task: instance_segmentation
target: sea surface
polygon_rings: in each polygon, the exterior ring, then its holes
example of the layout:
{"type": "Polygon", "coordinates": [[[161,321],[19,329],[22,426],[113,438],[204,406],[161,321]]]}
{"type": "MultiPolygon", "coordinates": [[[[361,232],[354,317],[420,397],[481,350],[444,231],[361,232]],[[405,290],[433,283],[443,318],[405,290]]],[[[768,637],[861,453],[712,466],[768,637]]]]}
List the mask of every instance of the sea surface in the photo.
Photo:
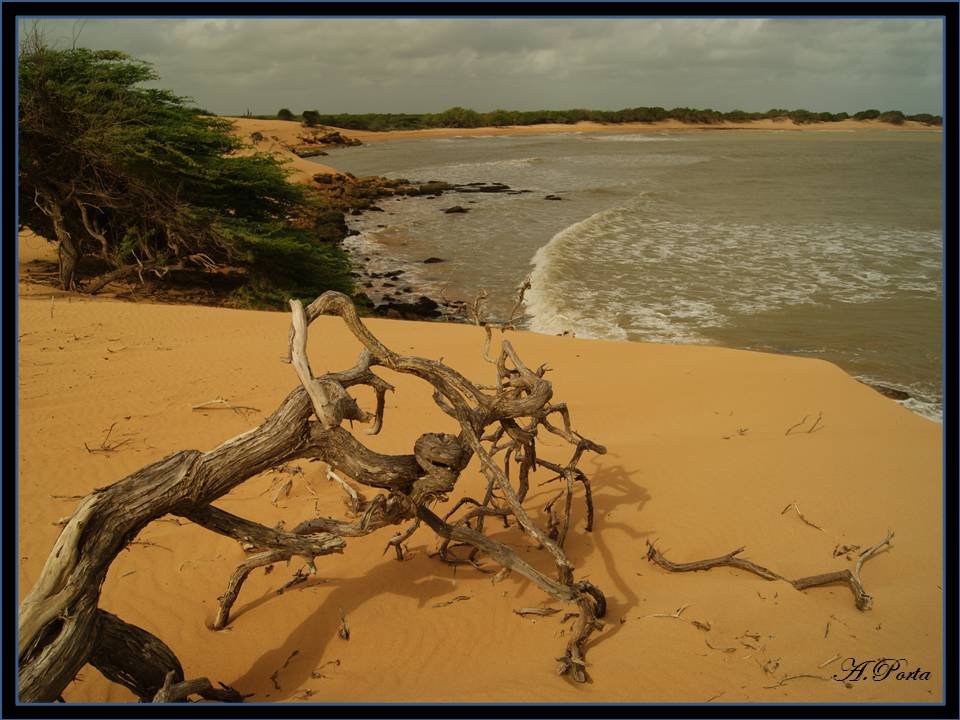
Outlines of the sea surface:
{"type": "Polygon", "coordinates": [[[384,212],[368,212],[350,221],[359,234],[348,239],[348,248],[369,271],[405,269],[404,281],[428,295],[469,300],[485,289],[492,318],[504,318],[513,304],[516,287],[530,275],[522,325],[537,332],[636,341],[707,344],[818,357],[834,362],[856,377],[909,392],[905,406],[935,421],[942,417],[942,135],[929,132],[688,131],[399,140],[331,151],[326,161],[354,174],[461,183],[499,182],[523,193],[450,193],[438,198],[387,199],[379,203],[384,212]],[[462,215],[441,212],[455,204],[470,210],[462,215]],[[442,257],[443,263],[423,264],[427,257],[442,257]]]}

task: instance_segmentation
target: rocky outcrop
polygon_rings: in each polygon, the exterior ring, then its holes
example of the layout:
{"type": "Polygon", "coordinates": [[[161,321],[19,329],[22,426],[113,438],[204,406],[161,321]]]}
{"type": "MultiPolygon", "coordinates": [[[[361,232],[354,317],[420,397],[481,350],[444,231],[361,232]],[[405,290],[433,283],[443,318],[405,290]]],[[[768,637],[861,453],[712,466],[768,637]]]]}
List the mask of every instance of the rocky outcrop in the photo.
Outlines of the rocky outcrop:
{"type": "Polygon", "coordinates": [[[376,306],[374,310],[378,315],[398,319],[422,320],[427,319],[436,319],[442,316],[439,303],[425,296],[420,296],[416,301],[411,303],[389,302],[376,306]]]}
{"type": "Polygon", "coordinates": [[[299,157],[304,158],[329,155],[328,153],[318,147],[308,146],[304,146],[294,146],[290,148],[291,152],[292,152],[299,157]]]}

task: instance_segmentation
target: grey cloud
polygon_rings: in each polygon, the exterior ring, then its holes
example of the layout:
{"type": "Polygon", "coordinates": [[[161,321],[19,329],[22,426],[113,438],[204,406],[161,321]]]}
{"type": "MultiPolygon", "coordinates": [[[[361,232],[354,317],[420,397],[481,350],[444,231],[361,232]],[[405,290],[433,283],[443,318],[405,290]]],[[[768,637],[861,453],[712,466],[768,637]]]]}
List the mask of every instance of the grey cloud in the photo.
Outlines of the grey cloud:
{"type": "MultiPolygon", "coordinates": [[[[219,113],[274,113],[281,105],[296,110],[315,108],[325,112],[436,112],[456,104],[481,110],[589,107],[612,109],[639,105],[688,106],[757,110],[775,106],[830,111],[855,111],[866,107],[895,108],[910,112],[941,112],[942,74],[942,27],[936,20],[590,19],[277,19],[143,20],[88,20],[80,34],[79,45],[122,50],[152,63],[162,79],[156,84],[194,98],[198,104],[219,113]]],[[[43,21],[49,37],[69,44],[73,21],[43,21]]]]}

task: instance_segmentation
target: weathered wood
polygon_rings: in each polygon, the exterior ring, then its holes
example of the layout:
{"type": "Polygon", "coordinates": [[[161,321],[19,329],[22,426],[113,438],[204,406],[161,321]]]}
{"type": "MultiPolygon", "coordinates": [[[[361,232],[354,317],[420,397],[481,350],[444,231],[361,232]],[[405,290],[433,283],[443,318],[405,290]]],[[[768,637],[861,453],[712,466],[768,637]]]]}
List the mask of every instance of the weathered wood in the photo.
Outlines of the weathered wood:
{"type": "Polygon", "coordinates": [[[215,689],[206,678],[186,681],[176,656],[156,637],[98,609],[100,590],[110,564],[147,524],[170,513],[237,540],[250,555],[234,572],[222,597],[215,628],[224,627],[249,571],[296,555],[305,559],[312,571],[315,557],[343,550],[345,537],[362,536],[389,525],[415,521],[389,541],[402,559],[401,544],[423,521],[443,538],[463,543],[524,576],[553,597],[579,606],[579,617],[559,670],[584,682],[583,645],[605,610],[603,594],[587,582],[576,580],[561,543],[569,525],[574,480],[590,486],[576,465],[585,450],[601,453],[606,450],[571,431],[565,406],[548,405],[553,393],[542,366],[536,373],[527,369],[506,340],[498,357],[496,393],[490,395],[441,362],[399,355],[380,343],[360,320],[348,297],[329,291],[304,308],[293,300],[289,355],[300,383],[263,423],[207,452],[188,450],[175,453],[83,498],[60,534],[38,580],[19,608],[19,699],[23,702],[54,702],[84,663],[91,662],[112,680],[125,685],[146,701],[180,702],[195,694],[210,700],[242,701],[232,688],[215,689]],[[218,509],[210,504],[247,479],[297,458],[318,459],[357,482],[387,491],[367,503],[362,516],[353,522],[324,518],[309,519],[290,532],[269,528],[218,509]],[[371,451],[340,425],[345,419],[372,423],[372,434],[382,427],[385,393],[393,387],[370,369],[378,366],[415,376],[431,384],[438,407],[459,422],[460,434],[423,433],[415,443],[412,454],[392,456],[371,451]],[[558,469],[567,480],[563,529],[557,542],[537,526],[522,505],[528,486],[528,474],[539,465],[534,443],[540,426],[576,445],[572,460],[558,469]],[[307,325],[321,313],[337,313],[364,348],[355,368],[314,378],[306,354],[307,325]],[[474,455],[489,484],[483,503],[471,500],[481,513],[477,530],[467,526],[463,519],[447,524],[427,507],[447,497],[474,455]],[[536,570],[511,549],[481,533],[483,513],[514,518],[529,537],[552,555],[558,572],[555,580],[536,570]],[[492,457],[505,447],[518,458],[521,467],[519,491],[492,457]],[[346,390],[358,384],[372,387],[378,403],[374,413],[363,412],[346,390]],[[561,412],[566,422],[562,430],[548,424],[548,414],[561,412]],[[490,438],[483,433],[490,424],[502,428],[490,438]],[[506,432],[510,445],[496,445],[506,432]],[[516,419],[530,418],[522,428],[516,419]]]}
{"type": "Polygon", "coordinates": [[[780,580],[791,584],[797,591],[837,583],[848,584],[853,594],[856,607],[863,612],[872,608],[873,599],[864,589],[860,574],[864,563],[880,551],[892,545],[893,532],[889,530],[882,540],[861,552],[853,570],[845,569],[791,580],[751,561],[738,557],[744,550],[743,546],[720,557],[684,563],[675,563],[668,560],[654,545],[648,541],[647,559],[670,572],[683,572],[708,570],[717,567],[731,567],[747,571],[769,581],[780,580]]]}
{"type": "Polygon", "coordinates": [[[173,682],[183,681],[183,671],[179,661],[170,648],[152,634],[136,626],[126,623],[119,618],[100,609],[97,614],[98,640],[88,661],[110,680],[128,688],[144,702],[151,701],[163,686],[168,673],[173,673],[173,682]]]}

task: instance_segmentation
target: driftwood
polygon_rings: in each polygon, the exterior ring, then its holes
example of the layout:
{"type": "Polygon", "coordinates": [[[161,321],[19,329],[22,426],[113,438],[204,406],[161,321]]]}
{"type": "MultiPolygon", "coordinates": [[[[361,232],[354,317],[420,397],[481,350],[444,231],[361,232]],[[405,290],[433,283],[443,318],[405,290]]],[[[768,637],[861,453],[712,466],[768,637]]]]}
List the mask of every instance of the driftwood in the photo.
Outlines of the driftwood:
{"type": "Polygon", "coordinates": [[[227,626],[231,609],[250,570],[299,555],[312,568],[316,557],[344,550],[346,537],[363,536],[388,525],[410,523],[389,542],[402,558],[401,542],[422,522],[443,538],[440,557],[447,562],[473,562],[478,553],[523,576],[557,600],[576,606],[577,618],[557,670],[581,682],[587,680],[583,646],[605,612],[605,596],[587,581],[577,579],[562,546],[570,528],[572,495],[579,483],[588,502],[588,530],[592,519],[591,483],[576,466],[584,452],[605,453],[605,449],[573,431],[565,404],[551,404],[552,386],[543,376],[547,367],[528,370],[506,339],[495,359],[496,387],[487,392],[441,362],[397,354],[380,343],[362,323],[348,297],[329,291],[305,308],[297,300],[290,303],[293,315],[289,350],[300,384],[261,425],[207,452],[188,450],[173,453],[82,499],[59,536],[39,578],[19,608],[19,701],[55,702],[86,662],[98,668],[108,679],[126,686],[144,702],[182,702],[197,694],[207,700],[243,701],[232,687],[215,688],[206,678],[186,680],[176,655],[157,637],[98,608],[100,590],[112,561],[151,522],[173,514],[238,541],[249,554],[229,579],[214,627],[227,626]],[[352,505],[360,515],[351,522],[319,518],[305,522],[290,532],[273,529],[214,508],[211,503],[253,476],[298,458],[318,459],[355,482],[385,491],[361,505],[359,496],[352,505]],[[374,453],[341,426],[344,420],[371,422],[370,434],[382,428],[385,393],[393,388],[372,371],[377,366],[416,376],[434,387],[434,402],[460,425],[459,435],[425,433],[416,441],[412,454],[393,456],[374,453]],[[314,378],[306,354],[307,325],[320,314],[337,314],[364,348],[355,368],[314,378]],[[483,534],[486,517],[514,523],[554,560],[555,572],[551,577],[530,566],[512,549],[483,534]],[[546,467],[562,482],[562,491],[549,508],[549,528],[539,528],[523,505],[532,472],[546,467]],[[441,519],[429,506],[446,498],[473,456],[488,483],[482,501],[466,497],[441,519]],[[571,443],[573,454],[564,465],[537,456],[536,439],[542,429],[571,443]],[[356,385],[372,386],[378,399],[374,413],[362,411],[347,390],[356,385]],[[472,548],[468,560],[452,557],[455,545],[472,548]],[[464,505],[469,508],[459,519],[451,519],[464,505]],[[511,461],[518,469],[511,479],[511,461]],[[494,457],[503,453],[502,466],[494,457]]]}
{"type": "Polygon", "coordinates": [[[751,561],[738,556],[746,549],[742,547],[719,557],[684,563],[675,563],[669,560],[648,540],[647,559],[670,572],[684,572],[708,570],[717,567],[730,567],[747,571],[769,581],[781,580],[787,582],[797,590],[839,583],[847,584],[853,593],[855,605],[861,612],[872,608],[873,598],[864,589],[861,578],[862,565],[877,553],[891,546],[894,533],[889,530],[883,539],[860,553],[853,569],[845,569],[791,580],[751,561]]]}

